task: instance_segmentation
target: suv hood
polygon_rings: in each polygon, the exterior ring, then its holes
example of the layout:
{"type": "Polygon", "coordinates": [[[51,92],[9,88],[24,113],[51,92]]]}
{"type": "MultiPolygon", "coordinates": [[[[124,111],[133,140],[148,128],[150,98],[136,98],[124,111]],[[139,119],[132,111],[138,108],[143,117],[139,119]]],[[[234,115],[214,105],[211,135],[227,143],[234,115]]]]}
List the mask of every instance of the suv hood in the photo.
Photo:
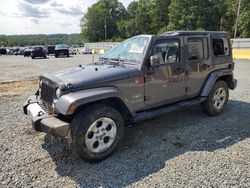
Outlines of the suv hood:
{"type": "Polygon", "coordinates": [[[136,67],[124,67],[112,65],[86,65],[88,66],[77,67],[64,70],[57,72],[52,75],[49,75],[50,79],[52,79],[52,81],[57,82],[60,80],[61,84],[62,82],[66,87],[68,84],[72,85],[73,89],[81,88],[86,87],[91,87],[97,85],[95,84],[99,84],[116,80],[125,79],[129,77],[129,74],[134,73],[139,71],[140,70],[136,67]]]}

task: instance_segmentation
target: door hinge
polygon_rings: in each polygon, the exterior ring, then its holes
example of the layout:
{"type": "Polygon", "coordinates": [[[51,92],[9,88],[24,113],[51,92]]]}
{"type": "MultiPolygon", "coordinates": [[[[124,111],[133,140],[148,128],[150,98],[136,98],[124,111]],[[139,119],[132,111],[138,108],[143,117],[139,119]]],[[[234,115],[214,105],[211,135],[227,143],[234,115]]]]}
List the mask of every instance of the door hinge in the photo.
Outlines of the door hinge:
{"type": "Polygon", "coordinates": [[[185,87],[185,92],[189,92],[191,89],[191,87],[185,87]]]}

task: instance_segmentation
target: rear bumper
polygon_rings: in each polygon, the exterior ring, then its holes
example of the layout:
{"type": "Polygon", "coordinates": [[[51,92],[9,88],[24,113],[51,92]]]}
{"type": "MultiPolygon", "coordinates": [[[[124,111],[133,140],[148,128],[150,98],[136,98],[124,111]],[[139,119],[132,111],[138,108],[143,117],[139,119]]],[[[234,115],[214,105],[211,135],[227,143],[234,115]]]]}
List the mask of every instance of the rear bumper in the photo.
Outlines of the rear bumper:
{"type": "Polygon", "coordinates": [[[55,50],[55,55],[69,55],[69,51],[67,50],[55,50]]]}
{"type": "Polygon", "coordinates": [[[54,136],[59,137],[63,137],[67,136],[68,133],[70,128],[70,124],[67,122],[62,120],[55,116],[47,114],[44,110],[40,107],[39,102],[36,97],[37,96],[32,96],[28,98],[23,105],[23,110],[24,114],[28,115],[31,119],[34,130],[41,132],[51,133],[54,136]]]}

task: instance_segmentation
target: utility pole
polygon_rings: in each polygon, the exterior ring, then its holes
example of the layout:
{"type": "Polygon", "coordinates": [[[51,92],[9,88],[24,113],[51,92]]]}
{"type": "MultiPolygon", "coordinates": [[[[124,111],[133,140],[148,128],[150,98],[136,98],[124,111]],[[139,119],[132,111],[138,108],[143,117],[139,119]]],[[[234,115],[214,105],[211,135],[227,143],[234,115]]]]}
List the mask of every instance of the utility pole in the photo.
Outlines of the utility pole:
{"type": "Polygon", "coordinates": [[[236,38],[237,34],[238,21],[239,19],[240,12],[241,0],[239,0],[238,8],[237,13],[236,21],[235,25],[235,29],[234,38],[236,38]]]}
{"type": "Polygon", "coordinates": [[[104,24],[105,32],[105,42],[107,39],[107,22],[105,17],[105,26],[104,24]]]}

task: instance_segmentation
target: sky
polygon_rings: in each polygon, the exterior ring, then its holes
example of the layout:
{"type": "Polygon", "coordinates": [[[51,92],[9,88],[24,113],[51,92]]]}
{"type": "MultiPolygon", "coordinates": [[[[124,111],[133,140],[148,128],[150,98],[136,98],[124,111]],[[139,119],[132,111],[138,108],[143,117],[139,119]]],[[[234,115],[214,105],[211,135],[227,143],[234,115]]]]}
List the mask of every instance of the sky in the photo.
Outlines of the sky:
{"type": "MultiPolygon", "coordinates": [[[[40,34],[69,33],[80,33],[80,20],[86,11],[92,4],[97,2],[99,0],[0,0],[0,35],[5,34],[5,35],[34,34],[40,34]]],[[[132,0],[120,0],[126,8],[132,0]]]]}

